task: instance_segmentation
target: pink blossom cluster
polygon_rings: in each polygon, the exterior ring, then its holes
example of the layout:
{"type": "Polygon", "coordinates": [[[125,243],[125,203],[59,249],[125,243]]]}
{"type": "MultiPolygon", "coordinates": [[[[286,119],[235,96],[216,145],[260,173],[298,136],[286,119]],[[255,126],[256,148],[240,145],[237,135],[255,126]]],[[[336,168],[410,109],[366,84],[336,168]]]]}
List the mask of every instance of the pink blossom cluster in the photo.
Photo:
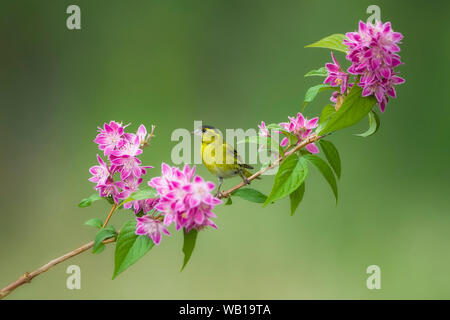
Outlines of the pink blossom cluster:
{"type": "MultiPolygon", "coordinates": [[[[298,144],[310,137],[312,133],[312,130],[318,126],[318,122],[319,118],[317,117],[309,120],[300,113],[298,113],[296,117],[288,117],[291,122],[284,122],[279,124],[287,131],[297,137],[297,144],[298,144]]],[[[317,153],[320,151],[314,143],[310,143],[304,147],[305,149],[312,153],[317,153]]],[[[280,145],[284,147],[288,144],[289,140],[286,136],[282,141],[280,145]]]]}
{"type": "Polygon", "coordinates": [[[340,86],[341,88],[340,92],[341,94],[345,94],[347,89],[349,76],[347,72],[343,71],[342,70],[340,65],[334,55],[331,51],[331,55],[333,62],[334,63],[327,63],[325,66],[327,70],[328,74],[328,75],[324,81],[324,84],[328,84],[331,86],[335,87],[340,86]]]}
{"type": "MultiPolygon", "coordinates": [[[[317,117],[309,120],[300,113],[298,113],[296,117],[288,117],[290,122],[283,122],[279,124],[285,131],[291,134],[297,138],[296,145],[307,139],[312,135],[312,130],[318,126],[318,122],[319,118],[317,117]]],[[[263,120],[259,126],[259,135],[265,137],[270,137],[271,135],[268,128],[266,126],[263,120]]],[[[312,153],[318,153],[319,150],[315,143],[311,143],[307,145],[306,144],[305,149],[312,153]]],[[[286,147],[289,143],[289,137],[284,137],[281,142],[279,146],[286,147]]],[[[280,133],[280,131],[275,131],[276,133],[280,133]]]]}
{"type": "Polygon", "coordinates": [[[123,205],[125,209],[133,209],[133,210],[136,215],[139,214],[145,214],[153,210],[156,204],[158,203],[159,199],[157,198],[147,198],[149,199],[137,200],[136,200],[124,203],[124,205],[123,205]]]}
{"type": "MultiPolygon", "coordinates": [[[[346,57],[352,64],[345,73],[342,69],[332,53],[333,63],[326,64],[328,75],[324,82],[334,86],[341,86],[341,94],[345,94],[349,86],[347,86],[349,73],[360,77],[358,84],[363,89],[362,96],[375,96],[381,111],[384,113],[389,97],[396,98],[396,92],[394,86],[406,82],[403,78],[399,77],[395,69],[398,66],[402,64],[401,59],[398,53],[400,49],[398,45],[404,36],[401,33],[392,31],[390,22],[383,23],[378,21],[374,24],[359,21],[359,31],[346,33],[346,37],[343,42],[348,48],[348,53],[346,57]]],[[[338,93],[334,92],[331,100],[335,102],[338,93]]]]}
{"type": "Polygon", "coordinates": [[[162,237],[162,233],[166,234],[166,235],[170,236],[169,232],[161,220],[148,215],[144,215],[144,216],[136,218],[137,222],[136,229],[136,235],[147,235],[157,245],[159,245],[162,237]]]}
{"type": "Polygon", "coordinates": [[[103,128],[98,128],[98,134],[94,141],[103,152],[107,160],[105,161],[97,154],[98,165],[91,167],[89,170],[93,177],[88,180],[96,184],[95,189],[98,190],[101,197],[111,197],[117,205],[120,200],[128,198],[130,194],[138,190],[139,186],[142,182],[142,176],[146,174],[146,169],[151,168],[150,166],[141,166],[142,162],[137,158],[142,152],[142,146],[148,142],[149,136],[144,125],[141,124],[136,134],[125,132],[126,125],[113,121],[104,124],[103,128]]]}
{"type": "Polygon", "coordinates": [[[210,194],[215,187],[214,183],[206,181],[199,176],[195,176],[195,165],[192,169],[187,165],[181,170],[163,163],[162,166],[162,175],[154,178],[149,181],[149,186],[155,188],[159,196],[159,200],[154,208],[163,215],[163,219],[164,225],[169,226],[174,223],[177,231],[184,227],[188,233],[191,229],[200,230],[208,226],[217,228],[215,223],[210,219],[217,217],[212,211],[216,205],[221,203],[221,200],[210,194]]]}

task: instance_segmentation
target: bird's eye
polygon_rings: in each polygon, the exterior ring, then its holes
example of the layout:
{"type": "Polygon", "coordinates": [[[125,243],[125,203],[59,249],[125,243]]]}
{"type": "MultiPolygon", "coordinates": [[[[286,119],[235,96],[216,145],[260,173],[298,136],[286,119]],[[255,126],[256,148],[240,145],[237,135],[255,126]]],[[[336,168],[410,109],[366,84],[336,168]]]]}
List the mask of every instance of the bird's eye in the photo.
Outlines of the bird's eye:
{"type": "Polygon", "coordinates": [[[206,129],[203,128],[202,131],[204,134],[206,131],[206,129]]]}

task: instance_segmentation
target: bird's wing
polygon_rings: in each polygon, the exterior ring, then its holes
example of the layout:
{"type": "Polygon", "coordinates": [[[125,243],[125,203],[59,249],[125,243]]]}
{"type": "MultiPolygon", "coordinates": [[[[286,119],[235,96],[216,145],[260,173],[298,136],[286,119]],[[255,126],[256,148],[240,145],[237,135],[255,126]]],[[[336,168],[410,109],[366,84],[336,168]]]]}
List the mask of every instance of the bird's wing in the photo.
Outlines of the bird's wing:
{"type": "Polygon", "coordinates": [[[239,155],[235,151],[230,144],[229,144],[225,142],[223,144],[223,157],[227,164],[233,164],[240,163],[241,160],[239,155]]]}
{"type": "MultiPolygon", "coordinates": [[[[227,160],[231,160],[234,159],[234,162],[232,163],[236,163],[246,168],[252,169],[254,168],[248,165],[243,162],[241,157],[236,150],[232,146],[227,143],[224,143],[224,154],[226,154],[227,160]]],[[[231,163],[229,162],[228,162],[226,163],[231,163]]]]}

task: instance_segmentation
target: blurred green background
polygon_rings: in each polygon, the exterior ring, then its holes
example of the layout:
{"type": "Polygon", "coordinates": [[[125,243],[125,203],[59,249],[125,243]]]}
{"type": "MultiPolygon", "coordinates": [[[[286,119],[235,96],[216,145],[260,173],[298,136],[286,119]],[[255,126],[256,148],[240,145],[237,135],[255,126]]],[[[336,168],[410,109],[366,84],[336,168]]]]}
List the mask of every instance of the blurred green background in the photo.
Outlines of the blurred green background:
{"type": "MultiPolygon", "coordinates": [[[[395,30],[403,33],[401,74],[408,82],[398,87],[398,99],[390,100],[378,134],[366,139],[351,135],[366,130],[366,122],[330,137],[339,148],[343,164],[339,203],[335,207],[332,192],[317,171],[311,170],[304,200],[294,217],[289,216],[289,202],[284,200],[266,208],[236,198],[232,207],[217,206],[219,230],[201,232],[189,266],[180,274],[182,235],[174,231],[138,263],[112,281],[113,246],[97,256],[87,252],[54,268],[11,294],[9,299],[195,299],[199,298],[318,299],[450,298],[449,132],[447,126],[450,115],[448,105],[449,35],[449,1],[444,1],[112,1],[2,1],[0,36],[2,40],[0,79],[2,156],[0,259],[0,287],[5,286],[26,271],[31,271],[52,259],[91,240],[96,232],[82,223],[92,217],[105,218],[108,204],[99,202],[86,209],[77,208],[77,201],[93,193],[87,169],[96,163],[95,128],[112,119],[131,124],[134,131],[140,123],[157,125],[157,136],[141,158],[145,164],[156,166],[147,177],[158,175],[160,163],[170,159],[172,131],[177,128],[192,129],[194,119],[223,128],[254,128],[260,121],[279,122],[298,112],[306,89],[319,82],[321,78],[304,78],[303,74],[330,61],[330,52],[324,49],[304,49],[305,45],[333,33],[355,30],[359,19],[367,20],[366,8],[372,4],[380,5],[382,21],[391,21],[395,30]],[[82,290],[66,290],[66,268],[72,264],[80,265],[82,274],[82,290]],[[66,28],[66,8],[70,3],[81,6],[81,30],[71,31],[66,28]],[[366,268],[373,264],[381,266],[381,290],[368,290],[366,268]]],[[[306,112],[309,117],[318,114],[328,99],[328,94],[323,94],[306,112]]],[[[119,211],[111,221],[117,227],[132,216],[131,212],[119,211]]],[[[266,193],[270,190],[271,177],[252,185],[266,193]]],[[[198,169],[205,178],[216,181],[203,167],[198,169]]],[[[238,182],[238,178],[225,182],[229,188],[238,182]]],[[[338,53],[338,59],[345,65],[344,55],[338,53]]]]}

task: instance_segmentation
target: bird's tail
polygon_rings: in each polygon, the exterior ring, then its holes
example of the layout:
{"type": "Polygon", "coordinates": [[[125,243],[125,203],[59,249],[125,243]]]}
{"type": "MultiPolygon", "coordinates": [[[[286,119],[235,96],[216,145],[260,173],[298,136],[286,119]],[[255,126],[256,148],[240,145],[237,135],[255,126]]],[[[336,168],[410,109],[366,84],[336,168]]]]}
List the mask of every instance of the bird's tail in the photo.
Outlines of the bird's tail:
{"type": "MultiPolygon", "coordinates": [[[[253,175],[253,173],[245,169],[242,169],[242,171],[247,178],[253,175]]],[[[261,177],[259,176],[255,179],[261,179],[261,177]]],[[[246,165],[246,166],[250,167],[251,166],[246,165]]],[[[254,168],[252,167],[251,167],[252,169],[254,168]]]]}

